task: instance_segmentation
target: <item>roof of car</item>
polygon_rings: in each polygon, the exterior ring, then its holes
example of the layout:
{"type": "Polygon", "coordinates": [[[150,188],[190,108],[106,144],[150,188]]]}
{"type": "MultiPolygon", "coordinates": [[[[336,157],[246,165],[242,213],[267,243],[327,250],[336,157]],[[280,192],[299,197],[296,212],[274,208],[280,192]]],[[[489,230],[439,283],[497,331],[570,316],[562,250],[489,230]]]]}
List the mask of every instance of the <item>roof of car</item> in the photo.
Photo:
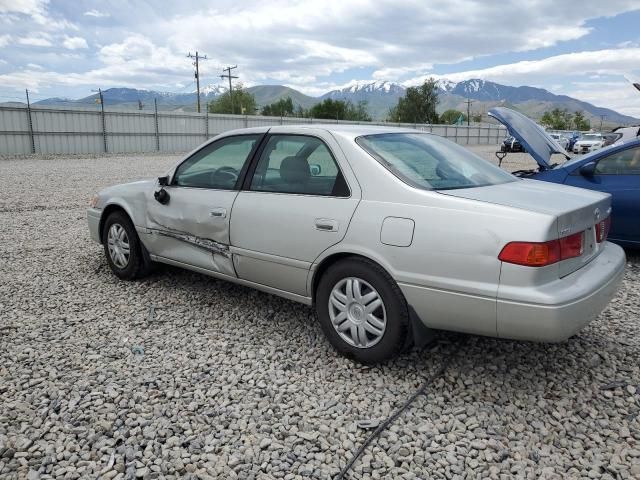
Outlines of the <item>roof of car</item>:
{"type": "Polygon", "coordinates": [[[268,131],[276,133],[285,133],[289,131],[302,129],[315,130],[324,130],[329,132],[341,134],[345,136],[354,137],[365,135],[387,133],[412,132],[429,133],[405,127],[354,124],[342,124],[320,123],[306,124],[302,123],[300,124],[265,126],[239,129],[231,131],[225,132],[225,135],[234,134],[261,133],[268,131]]]}

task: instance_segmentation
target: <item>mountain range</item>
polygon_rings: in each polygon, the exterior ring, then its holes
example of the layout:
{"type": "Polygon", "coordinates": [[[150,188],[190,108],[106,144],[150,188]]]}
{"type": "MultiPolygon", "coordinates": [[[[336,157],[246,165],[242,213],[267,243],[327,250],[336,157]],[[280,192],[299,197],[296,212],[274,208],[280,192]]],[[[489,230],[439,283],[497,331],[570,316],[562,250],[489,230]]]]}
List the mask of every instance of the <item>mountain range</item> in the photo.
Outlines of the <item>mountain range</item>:
{"type": "MultiPolygon", "coordinates": [[[[638,123],[638,119],[564,95],[556,95],[544,89],[526,86],[513,87],[479,79],[472,79],[459,82],[444,80],[439,81],[439,100],[438,109],[440,113],[448,109],[467,110],[467,99],[471,100],[471,112],[485,114],[488,109],[494,106],[508,106],[538,120],[544,112],[557,107],[571,111],[583,111],[586,117],[595,125],[599,124],[602,115],[606,117],[605,124],[614,125],[638,123]]],[[[355,81],[340,89],[330,91],[318,97],[309,96],[289,87],[278,85],[258,85],[246,89],[256,97],[257,106],[263,106],[289,96],[295,104],[307,109],[325,99],[348,100],[354,103],[365,100],[370,115],[375,119],[384,119],[389,109],[397,104],[398,99],[405,95],[406,87],[396,83],[385,81],[355,81]]],[[[105,105],[137,109],[141,101],[144,110],[154,109],[154,98],[162,110],[195,111],[196,92],[172,93],[125,88],[112,88],[103,91],[105,105]]],[[[56,98],[51,98],[35,102],[33,105],[87,106],[96,104],[98,93],[76,100],[56,98]]],[[[201,91],[201,101],[203,105],[226,91],[225,87],[215,86],[205,86],[201,91]]]]}

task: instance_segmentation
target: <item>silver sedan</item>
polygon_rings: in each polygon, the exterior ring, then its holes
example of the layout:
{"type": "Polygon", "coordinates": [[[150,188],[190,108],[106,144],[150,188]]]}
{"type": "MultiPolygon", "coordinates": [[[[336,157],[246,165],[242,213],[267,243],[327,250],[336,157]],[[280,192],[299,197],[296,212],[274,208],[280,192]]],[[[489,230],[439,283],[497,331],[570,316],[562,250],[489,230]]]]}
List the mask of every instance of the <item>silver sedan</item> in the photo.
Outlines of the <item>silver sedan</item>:
{"type": "Polygon", "coordinates": [[[325,335],[339,352],[366,364],[383,361],[440,329],[507,338],[559,342],[578,332],[607,305],[623,275],[625,252],[606,240],[611,198],[606,194],[514,177],[447,139],[413,130],[364,126],[314,125],[247,129],[224,133],[194,150],[161,178],[113,186],[96,194],[87,213],[91,238],[102,244],[111,270],[122,279],[142,278],[157,263],[175,265],[312,305],[325,335]]]}

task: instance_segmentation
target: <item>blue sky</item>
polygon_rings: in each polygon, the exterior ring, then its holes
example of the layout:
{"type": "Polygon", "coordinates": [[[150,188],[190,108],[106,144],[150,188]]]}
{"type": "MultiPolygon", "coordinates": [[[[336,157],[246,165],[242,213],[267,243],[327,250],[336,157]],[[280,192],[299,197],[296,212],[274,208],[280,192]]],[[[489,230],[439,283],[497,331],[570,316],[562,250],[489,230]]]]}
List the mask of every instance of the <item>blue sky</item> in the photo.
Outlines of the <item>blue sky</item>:
{"type": "Polygon", "coordinates": [[[388,80],[412,86],[431,76],[456,80],[483,78],[505,84],[539,86],[559,94],[565,94],[640,118],[640,95],[625,78],[640,79],[640,1],[623,0],[568,2],[541,0],[524,2],[455,0],[436,2],[387,0],[265,1],[219,0],[211,2],[92,1],[0,0],[0,101],[20,100],[28,87],[34,99],[56,96],[77,98],[88,95],[95,88],[130,87],[176,92],[194,90],[193,68],[186,54],[198,50],[209,57],[201,66],[201,83],[219,85],[222,66],[237,64],[240,80],[245,84],[285,84],[314,96],[355,81],[388,80]]]}

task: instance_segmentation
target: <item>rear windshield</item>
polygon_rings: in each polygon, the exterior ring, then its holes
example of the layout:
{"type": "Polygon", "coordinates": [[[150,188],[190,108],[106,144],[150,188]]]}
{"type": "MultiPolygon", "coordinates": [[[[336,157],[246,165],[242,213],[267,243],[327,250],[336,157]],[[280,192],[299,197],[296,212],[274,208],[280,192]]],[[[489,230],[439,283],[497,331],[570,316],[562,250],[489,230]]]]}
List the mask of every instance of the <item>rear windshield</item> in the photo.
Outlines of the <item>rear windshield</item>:
{"type": "Polygon", "coordinates": [[[408,133],[390,133],[362,136],[357,138],[355,142],[394,174],[407,183],[415,187],[428,190],[444,190],[486,186],[515,181],[516,178],[466,149],[450,141],[432,134],[408,133]]]}

